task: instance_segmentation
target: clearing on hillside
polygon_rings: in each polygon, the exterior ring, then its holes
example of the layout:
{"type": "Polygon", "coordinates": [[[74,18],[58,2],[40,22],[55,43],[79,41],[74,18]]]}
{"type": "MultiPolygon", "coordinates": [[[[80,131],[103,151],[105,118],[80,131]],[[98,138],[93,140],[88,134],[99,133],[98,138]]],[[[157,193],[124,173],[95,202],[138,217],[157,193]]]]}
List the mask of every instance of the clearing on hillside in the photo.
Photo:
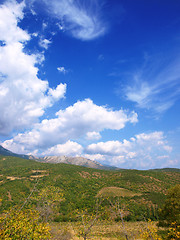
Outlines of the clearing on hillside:
{"type": "Polygon", "coordinates": [[[133,192],[133,191],[128,190],[123,188],[115,187],[105,187],[103,188],[98,192],[97,197],[128,197],[139,196],[143,194],[133,192]]]}

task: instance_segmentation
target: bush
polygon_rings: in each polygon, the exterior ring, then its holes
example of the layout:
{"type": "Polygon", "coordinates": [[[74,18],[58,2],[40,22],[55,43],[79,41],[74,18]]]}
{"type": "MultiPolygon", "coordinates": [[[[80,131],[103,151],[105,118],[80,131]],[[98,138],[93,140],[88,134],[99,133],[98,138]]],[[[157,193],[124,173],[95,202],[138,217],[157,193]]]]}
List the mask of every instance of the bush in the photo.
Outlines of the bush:
{"type": "Polygon", "coordinates": [[[50,229],[48,225],[39,221],[39,216],[38,212],[34,210],[27,209],[23,211],[18,211],[12,210],[9,212],[3,214],[0,218],[0,239],[5,240],[20,240],[18,239],[25,240],[41,240],[50,239],[50,229]]]}
{"type": "Polygon", "coordinates": [[[178,184],[172,188],[169,189],[166,200],[164,205],[160,211],[159,218],[160,216],[159,225],[160,226],[170,227],[171,225],[176,223],[177,226],[180,225],[180,200],[179,202],[180,196],[180,184],[178,184]]]}
{"type": "Polygon", "coordinates": [[[174,187],[168,190],[167,198],[163,207],[160,211],[160,215],[159,226],[163,226],[168,228],[167,240],[168,239],[174,239],[172,240],[180,239],[180,197],[180,184],[179,184],[174,187]]]}

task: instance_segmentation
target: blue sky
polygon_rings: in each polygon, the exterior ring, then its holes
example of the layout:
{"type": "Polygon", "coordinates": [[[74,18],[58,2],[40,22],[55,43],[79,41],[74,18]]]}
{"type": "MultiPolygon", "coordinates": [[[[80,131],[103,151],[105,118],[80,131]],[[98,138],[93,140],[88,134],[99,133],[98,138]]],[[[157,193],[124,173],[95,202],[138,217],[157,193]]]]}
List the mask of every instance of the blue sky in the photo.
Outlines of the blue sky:
{"type": "Polygon", "coordinates": [[[106,164],[124,168],[148,169],[166,167],[180,167],[180,152],[179,148],[180,132],[180,115],[179,111],[180,99],[180,0],[169,1],[155,0],[150,1],[140,0],[133,1],[127,0],[50,0],[36,0],[18,1],[0,0],[0,142],[2,146],[16,153],[31,154],[38,156],[53,155],[82,156],[106,164]]]}

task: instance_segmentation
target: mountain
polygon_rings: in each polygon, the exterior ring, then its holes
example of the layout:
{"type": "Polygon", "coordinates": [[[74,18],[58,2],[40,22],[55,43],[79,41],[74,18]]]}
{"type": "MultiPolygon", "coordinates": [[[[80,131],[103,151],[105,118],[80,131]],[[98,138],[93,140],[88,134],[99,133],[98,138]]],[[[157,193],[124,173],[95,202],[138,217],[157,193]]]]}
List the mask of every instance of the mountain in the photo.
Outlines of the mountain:
{"type": "Polygon", "coordinates": [[[63,163],[75,165],[87,167],[91,168],[100,169],[109,169],[109,167],[104,166],[101,164],[95,161],[82,157],[76,157],[60,156],[46,156],[42,158],[37,159],[39,160],[37,161],[48,163],[63,163]]]}
{"type": "Polygon", "coordinates": [[[113,170],[117,169],[116,167],[106,166],[103,165],[95,161],[82,157],[77,157],[59,156],[50,156],[40,157],[40,158],[30,155],[17,154],[10,151],[0,146],[0,155],[7,156],[19,157],[21,158],[35,160],[40,162],[49,163],[62,163],[76,165],[92,168],[98,169],[113,170]]]}
{"type": "Polygon", "coordinates": [[[30,159],[31,156],[21,154],[17,154],[10,151],[6,149],[0,145],[0,155],[7,156],[20,157],[21,158],[30,159]]]}

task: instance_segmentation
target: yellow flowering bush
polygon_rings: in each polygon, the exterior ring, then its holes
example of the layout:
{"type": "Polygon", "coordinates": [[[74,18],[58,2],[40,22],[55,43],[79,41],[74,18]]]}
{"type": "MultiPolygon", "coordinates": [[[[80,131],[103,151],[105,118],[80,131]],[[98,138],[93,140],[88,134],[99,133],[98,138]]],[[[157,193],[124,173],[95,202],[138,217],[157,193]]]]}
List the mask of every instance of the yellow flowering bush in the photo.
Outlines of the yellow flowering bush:
{"type": "Polygon", "coordinates": [[[158,236],[157,232],[157,228],[156,227],[150,219],[147,224],[147,226],[145,230],[143,232],[142,230],[141,237],[142,239],[145,240],[151,240],[149,239],[157,240],[161,240],[163,239],[159,236],[158,236]]]}
{"type": "Polygon", "coordinates": [[[39,215],[37,211],[28,209],[24,210],[18,211],[12,209],[12,210],[0,216],[0,239],[5,240],[35,240],[42,240],[46,239],[46,240],[51,238],[50,232],[50,228],[48,224],[40,222],[39,219],[39,215]]]}
{"type": "Polygon", "coordinates": [[[179,225],[175,222],[173,222],[170,227],[169,230],[168,235],[168,239],[176,240],[180,239],[180,225],[179,225]]]}
{"type": "Polygon", "coordinates": [[[37,202],[37,208],[41,217],[42,221],[46,222],[53,219],[54,214],[57,212],[58,212],[58,208],[60,204],[60,202],[64,200],[62,190],[58,187],[51,186],[47,186],[47,187],[41,189],[37,194],[31,198],[37,202]]]}

